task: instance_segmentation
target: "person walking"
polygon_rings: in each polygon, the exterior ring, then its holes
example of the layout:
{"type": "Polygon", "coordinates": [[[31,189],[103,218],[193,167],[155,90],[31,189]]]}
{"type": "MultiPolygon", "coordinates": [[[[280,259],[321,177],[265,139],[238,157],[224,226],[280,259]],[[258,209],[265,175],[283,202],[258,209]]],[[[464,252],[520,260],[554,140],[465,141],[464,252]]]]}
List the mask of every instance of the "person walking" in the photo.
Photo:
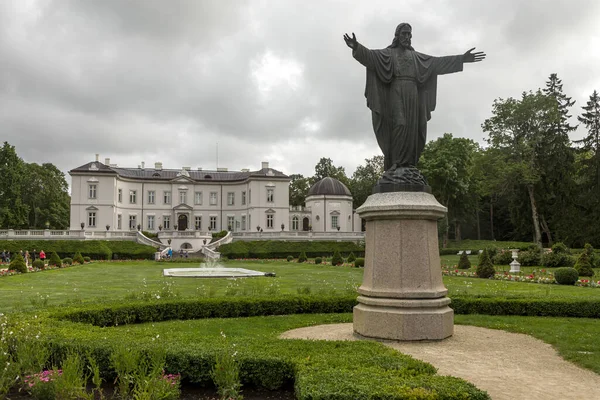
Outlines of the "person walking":
{"type": "Polygon", "coordinates": [[[45,252],[41,248],[39,255],[40,260],[45,263],[46,256],[45,252]]]}

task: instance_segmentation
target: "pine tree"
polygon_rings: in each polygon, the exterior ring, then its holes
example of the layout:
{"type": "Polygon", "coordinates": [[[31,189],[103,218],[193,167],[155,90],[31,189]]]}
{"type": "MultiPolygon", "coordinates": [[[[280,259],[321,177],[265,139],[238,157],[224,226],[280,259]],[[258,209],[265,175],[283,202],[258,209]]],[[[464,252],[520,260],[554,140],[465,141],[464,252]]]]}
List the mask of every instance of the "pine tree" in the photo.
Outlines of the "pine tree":
{"type": "Polygon", "coordinates": [[[582,144],[581,150],[588,155],[586,162],[591,171],[595,176],[592,178],[596,178],[592,181],[596,189],[600,188],[600,98],[597,91],[595,89],[586,105],[581,108],[585,111],[578,118],[578,120],[587,127],[588,135],[581,140],[574,142],[582,144]]]}
{"type": "Polygon", "coordinates": [[[487,249],[484,249],[481,254],[480,261],[476,268],[477,277],[486,279],[494,276],[495,272],[494,266],[492,262],[487,249]]]}
{"type": "Polygon", "coordinates": [[[469,269],[471,268],[471,264],[465,251],[464,250],[461,254],[458,265],[459,270],[460,269],[469,269]]]}

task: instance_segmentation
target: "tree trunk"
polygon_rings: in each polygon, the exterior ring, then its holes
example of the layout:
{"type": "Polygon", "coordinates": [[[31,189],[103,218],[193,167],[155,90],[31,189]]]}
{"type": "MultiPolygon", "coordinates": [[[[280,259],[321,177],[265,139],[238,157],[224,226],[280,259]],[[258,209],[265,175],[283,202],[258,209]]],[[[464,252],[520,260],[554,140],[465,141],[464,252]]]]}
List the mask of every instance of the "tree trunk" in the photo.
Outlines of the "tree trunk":
{"type": "Polygon", "coordinates": [[[459,221],[456,221],[454,222],[455,226],[455,240],[456,242],[460,242],[462,240],[461,233],[461,226],[459,221]]]}
{"type": "Polygon", "coordinates": [[[477,236],[477,240],[481,240],[481,231],[480,224],[479,205],[479,200],[477,200],[476,204],[476,208],[475,212],[476,216],[476,222],[477,236]]]}
{"type": "Polygon", "coordinates": [[[494,241],[495,241],[494,233],[493,210],[493,201],[494,200],[490,199],[490,222],[491,240],[494,241]]]}
{"type": "Polygon", "coordinates": [[[534,241],[540,248],[542,247],[540,226],[535,198],[534,195],[534,189],[533,185],[527,185],[527,189],[529,194],[530,202],[532,213],[532,219],[534,230],[534,241]]]}
{"type": "Polygon", "coordinates": [[[541,215],[540,222],[541,220],[541,227],[542,229],[546,234],[548,238],[548,243],[549,247],[552,247],[553,243],[553,240],[551,232],[546,222],[544,215],[541,215]]]}

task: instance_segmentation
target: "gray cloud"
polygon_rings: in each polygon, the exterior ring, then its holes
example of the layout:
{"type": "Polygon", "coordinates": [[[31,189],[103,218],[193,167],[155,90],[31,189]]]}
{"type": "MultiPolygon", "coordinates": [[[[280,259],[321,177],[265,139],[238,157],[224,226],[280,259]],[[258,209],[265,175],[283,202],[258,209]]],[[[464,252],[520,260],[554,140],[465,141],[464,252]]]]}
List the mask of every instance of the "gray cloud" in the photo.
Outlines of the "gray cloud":
{"type": "Polygon", "coordinates": [[[479,65],[467,65],[463,73],[444,76],[439,79],[438,106],[429,125],[430,140],[449,132],[482,142],[481,122],[489,116],[494,98],[519,96],[521,92],[542,86],[550,73],[557,72],[564,83],[564,90],[582,105],[600,82],[595,73],[600,57],[595,51],[600,41],[594,25],[600,15],[596,1],[503,1],[449,0],[401,2],[386,0],[350,4],[334,1],[176,1],[123,0],[22,1],[0,2],[0,123],[3,139],[16,146],[19,154],[28,162],[52,162],[65,171],[89,161],[98,153],[125,167],[162,160],[165,167],[215,167],[217,141],[219,145],[219,165],[233,168],[258,168],[262,160],[270,159],[271,165],[288,173],[311,175],[318,158],[330,157],[350,174],[366,157],[378,154],[364,97],[364,68],[353,60],[341,37],[346,32],[355,32],[360,42],[371,48],[384,48],[391,42],[396,24],[405,21],[412,23],[416,50],[433,55],[459,54],[474,46],[487,52],[489,58],[479,65]]]}

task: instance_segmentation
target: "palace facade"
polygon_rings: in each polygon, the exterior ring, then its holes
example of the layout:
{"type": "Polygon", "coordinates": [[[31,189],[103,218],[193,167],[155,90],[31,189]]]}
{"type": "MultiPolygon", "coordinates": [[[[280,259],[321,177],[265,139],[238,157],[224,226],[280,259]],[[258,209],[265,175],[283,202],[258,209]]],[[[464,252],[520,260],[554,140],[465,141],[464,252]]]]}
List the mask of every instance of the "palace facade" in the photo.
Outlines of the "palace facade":
{"type": "Polygon", "coordinates": [[[311,187],[304,207],[289,207],[289,177],[281,172],[270,167],[268,162],[263,162],[259,170],[228,171],[225,167],[214,170],[192,169],[186,166],[179,169],[164,169],[159,161],[149,169],[143,163],[137,168],[124,168],[110,163],[110,158],[101,163],[97,154],[96,160],[69,171],[72,179],[70,230],[117,231],[142,230],[151,232],[168,231],[211,231],[230,230],[234,232],[274,232],[287,231],[342,232],[361,232],[360,220],[352,211],[352,197],[348,189],[340,182],[331,178],[326,178],[311,187]]]}

